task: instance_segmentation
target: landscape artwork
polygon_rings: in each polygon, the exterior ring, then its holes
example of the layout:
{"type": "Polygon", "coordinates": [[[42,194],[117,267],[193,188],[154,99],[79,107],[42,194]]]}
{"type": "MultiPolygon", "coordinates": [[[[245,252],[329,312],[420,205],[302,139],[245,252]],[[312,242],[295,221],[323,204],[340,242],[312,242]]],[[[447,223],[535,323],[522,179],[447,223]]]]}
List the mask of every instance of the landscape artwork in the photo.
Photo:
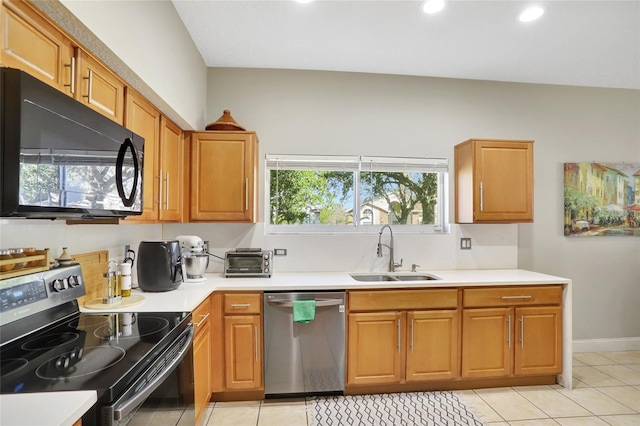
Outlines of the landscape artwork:
{"type": "Polygon", "coordinates": [[[640,163],[564,163],[564,236],[640,236],[640,163]]]}

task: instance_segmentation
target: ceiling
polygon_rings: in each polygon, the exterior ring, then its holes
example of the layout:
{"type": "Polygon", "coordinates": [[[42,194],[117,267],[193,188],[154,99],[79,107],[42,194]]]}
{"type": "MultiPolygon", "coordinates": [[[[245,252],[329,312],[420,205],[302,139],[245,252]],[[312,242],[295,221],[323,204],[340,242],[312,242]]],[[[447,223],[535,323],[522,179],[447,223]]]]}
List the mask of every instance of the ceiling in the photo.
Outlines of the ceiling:
{"type": "Polygon", "coordinates": [[[318,0],[304,5],[291,0],[276,1],[218,0],[172,0],[208,67],[267,68],[358,72],[600,87],[640,89],[640,0],[607,1],[538,1],[545,9],[545,14],[537,21],[522,24],[516,17],[530,2],[522,0],[498,1],[463,1],[449,0],[444,10],[436,15],[427,15],[421,11],[421,1],[358,1],[318,0]]]}

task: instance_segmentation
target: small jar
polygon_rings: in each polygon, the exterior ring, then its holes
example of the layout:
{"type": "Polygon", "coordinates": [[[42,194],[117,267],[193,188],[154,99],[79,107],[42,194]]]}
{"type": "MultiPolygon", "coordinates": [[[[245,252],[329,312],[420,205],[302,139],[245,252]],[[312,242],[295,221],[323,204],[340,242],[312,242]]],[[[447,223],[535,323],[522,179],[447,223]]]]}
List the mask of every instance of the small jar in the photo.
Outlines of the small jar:
{"type": "MultiPolygon", "coordinates": [[[[16,249],[12,249],[11,256],[14,258],[26,258],[26,256],[22,248],[14,248],[16,249]]],[[[24,261],[25,262],[19,262],[15,264],[15,270],[21,269],[25,268],[28,262],[24,261]]]]}
{"type": "MultiPolygon", "coordinates": [[[[0,260],[6,260],[13,259],[13,256],[11,255],[11,251],[7,249],[3,249],[1,250],[0,251],[0,260]]],[[[2,272],[6,272],[14,269],[15,265],[15,264],[12,263],[0,266],[0,271],[2,272]]]]}
{"type": "Polygon", "coordinates": [[[122,297],[129,297],[131,294],[131,265],[126,262],[119,264],[120,280],[120,288],[122,297]]]}

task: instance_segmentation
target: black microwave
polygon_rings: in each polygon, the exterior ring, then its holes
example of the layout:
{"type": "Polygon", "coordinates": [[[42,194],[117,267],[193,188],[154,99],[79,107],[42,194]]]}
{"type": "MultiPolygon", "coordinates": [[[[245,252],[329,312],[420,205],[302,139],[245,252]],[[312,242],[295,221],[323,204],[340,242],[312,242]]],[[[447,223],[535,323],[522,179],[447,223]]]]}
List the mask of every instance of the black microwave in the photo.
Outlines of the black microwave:
{"type": "Polygon", "coordinates": [[[3,67],[0,71],[1,87],[0,180],[0,217],[57,218],[85,218],[122,217],[142,214],[143,138],[63,93],[20,70],[3,67]]]}

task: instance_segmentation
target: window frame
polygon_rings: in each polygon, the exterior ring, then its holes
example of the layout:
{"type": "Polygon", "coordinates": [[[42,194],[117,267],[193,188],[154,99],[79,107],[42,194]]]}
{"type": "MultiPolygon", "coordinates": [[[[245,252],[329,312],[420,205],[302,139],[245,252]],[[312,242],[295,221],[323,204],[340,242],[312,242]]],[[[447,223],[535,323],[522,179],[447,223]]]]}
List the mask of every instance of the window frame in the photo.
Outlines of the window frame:
{"type": "Polygon", "coordinates": [[[371,234],[379,232],[380,224],[360,224],[361,194],[361,187],[360,183],[361,173],[369,171],[390,172],[409,170],[413,172],[432,173],[437,173],[438,186],[436,212],[437,223],[425,225],[392,224],[395,234],[445,234],[450,232],[448,204],[449,193],[448,186],[449,167],[447,158],[407,157],[383,157],[359,155],[344,156],[338,155],[313,155],[265,154],[264,165],[265,174],[264,209],[265,218],[264,223],[265,234],[336,234],[340,235],[371,234]],[[271,218],[271,170],[277,170],[281,162],[286,170],[315,170],[352,171],[354,175],[354,186],[353,224],[345,225],[311,225],[307,224],[287,225],[270,224],[271,218]]]}

